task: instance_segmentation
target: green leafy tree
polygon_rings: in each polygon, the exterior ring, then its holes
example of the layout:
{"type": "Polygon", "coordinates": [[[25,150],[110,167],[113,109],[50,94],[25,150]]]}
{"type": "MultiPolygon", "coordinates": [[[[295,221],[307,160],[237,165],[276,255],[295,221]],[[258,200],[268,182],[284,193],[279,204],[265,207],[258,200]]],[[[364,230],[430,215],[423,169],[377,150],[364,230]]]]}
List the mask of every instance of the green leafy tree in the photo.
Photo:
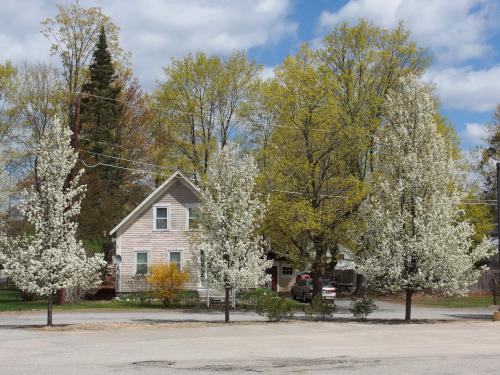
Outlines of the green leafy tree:
{"type": "Polygon", "coordinates": [[[5,137],[9,134],[12,127],[11,115],[7,105],[9,101],[10,97],[15,86],[15,79],[17,74],[17,70],[10,61],[6,61],[4,64],[0,64],[0,145],[5,141],[5,137]]]}
{"type": "Polygon", "coordinates": [[[289,259],[299,268],[311,267],[313,279],[313,295],[321,292],[323,278],[326,272],[335,268],[338,244],[350,242],[348,234],[355,224],[354,212],[365,196],[364,183],[346,167],[352,160],[351,150],[358,140],[357,128],[352,126],[342,126],[338,120],[338,109],[332,86],[336,84],[316,53],[304,46],[295,57],[288,57],[276,73],[276,89],[274,94],[279,112],[269,150],[268,167],[263,171],[262,188],[270,193],[269,210],[265,223],[266,235],[270,238],[273,250],[289,259]]]}
{"type": "Polygon", "coordinates": [[[496,191],[497,187],[496,180],[496,163],[500,158],[500,103],[493,115],[493,119],[490,125],[489,133],[486,145],[480,149],[481,153],[481,158],[478,164],[480,174],[481,174],[482,185],[484,185],[483,193],[483,197],[487,199],[496,199],[496,191]]]}
{"type": "Polygon", "coordinates": [[[260,67],[240,52],[236,52],[227,58],[208,56],[203,53],[190,54],[183,58],[173,60],[165,69],[166,80],[159,85],[154,97],[155,104],[163,109],[158,115],[159,124],[156,134],[157,163],[170,167],[178,168],[190,175],[195,175],[198,179],[206,174],[209,162],[216,151],[226,145],[229,139],[234,139],[241,131],[239,124],[242,119],[242,112],[252,98],[260,67]]]}
{"type": "Polygon", "coordinates": [[[354,127],[358,129],[358,142],[352,145],[352,153],[357,155],[355,163],[349,166],[362,181],[373,171],[374,134],[380,124],[384,114],[384,107],[385,99],[389,91],[394,88],[400,78],[409,74],[419,76],[423,74],[430,63],[430,58],[426,51],[418,46],[410,37],[410,33],[406,30],[402,23],[393,29],[383,29],[363,20],[353,27],[346,23],[341,24],[325,37],[320,52],[325,66],[333,76],[336,84],[330,87],[337,98],[338,121],[342,127],[354,127]]]}
{"type": "MultiPolygon", "coordinates": [[[[466,191],[463,203],[459,206],[463,211],[462,220],[467,221],[473,225],[475,233],[472,238],[472,243],[473,247],[478,246],[483,240],[487,236],[491,234],[494,228],[495,216],[494,218],[495,210],[493,206],[484,202],[480,202],[485,199],[485,195],[479,188],[477,182],[467,186],[455,186],[454,188],[460,189],[466,191]]],[[[471,172],[471,165],[464,160],[460,146],[459,138],[454,128],[443,116],[438,113],[437,108],[434,117],[438,134],[442,136],[445,145],[460,171],[464,175],[471,172]]]]}
{"type": "Polygon", "coordinates": [[[262,174],[263,189],[270,190],[270,205],[264,230],[271,239],[273,250],[288,258],[300,268],[310,268],[313,274],[314,295],[320,292],[324,275],[335,268],[339,244],[353,244],[356,233],[363,229],[363,221],[359,214],[359,207],[369,189],[367,182],[373,173],[374,135],[383,118],[387,93],[396,86],[400,77],[423,74],[430,61],[426,51],[418,47],[410,38],[409,32],[401,25],[392,30],[377,28],[364,20],[355,25],[341,24],[325,37],[321,47],[315,54],[304,47],[297,56],[286,59],[283,65],[276,73],[280,89],[274,89],[274,98],[267,104],[267,114],[274,123],[268,155],[269,165],[262,174]],[[277,107],[279,114],[276,118],[271,116],[277,107]]]}
{"type": "Polygon", "coordinates": [[[118,37],[119,29],[103,11],[98,7],[83,8],[77,0],[67,5],[57,5],[58,13],[54,18],[48,18],[42,21],[42,34],[51,42],[51,55],[59,55],[63,68],[63,75],[67,85],[67,92],[73,94],[80,90],[87,77],[87,66],[99,36],[100,31],[104,27],[108,35],[108,41],[112,55],[118,60],[127,62],[130,55],[119,46],[118,37]]]}

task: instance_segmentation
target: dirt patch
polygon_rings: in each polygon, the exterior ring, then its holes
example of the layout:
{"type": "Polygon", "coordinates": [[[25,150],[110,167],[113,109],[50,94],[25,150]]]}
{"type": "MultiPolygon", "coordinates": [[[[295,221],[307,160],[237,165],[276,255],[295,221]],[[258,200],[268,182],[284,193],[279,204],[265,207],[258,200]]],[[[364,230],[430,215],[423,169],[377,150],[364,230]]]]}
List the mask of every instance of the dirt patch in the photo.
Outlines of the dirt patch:
{"type": "Polygon", "coordinates": [[[86,323],[77,324],[57,325],[50,327],[39,325],[15,326],[4,326],[1,328],[23,329],[47,332],[89,331],[98,331],[122,329],[155,329],[162,328],[167,329],[190,328],[221,327],[258,325],[295,324],[344,324],[388,325],[410,325],[433,324],[445,323],[447,324],[458,323],[458,320],[434,320],[422,319],[407,321],[402,320],[372,319],[363,320],[347,319],[334,319],[317,321],[301,319],[277,322],[259,321],[247,321],[226,323],[222,321],[172,321],[157,319],[143,319],[132,322],[86,323]]]}
{"type": "MultiPolygon", "coordinates": [[[[180,321],[178,322],[153,320],[147,321],[142,320],[137,322],[96,323],[88,323],[65,325],[56,325],[51,327],[43,326],[24,326],[8,327],[11,328],[19,328],[39,331],[52,332],[78,331],[83,330],[93,331],[102,330],[129,329],[149,329],[166,328],[191,328],[212,327],[231,326],[254,325],[270,324],[270,322],[260,321],[255,321],[233,322],[228,323],[216,321],[212,322],[198,321],[180,321]]],[[[294,322],[292,321],[285,322],[275,322],[275,324],[289,324],[294,322]]]]}

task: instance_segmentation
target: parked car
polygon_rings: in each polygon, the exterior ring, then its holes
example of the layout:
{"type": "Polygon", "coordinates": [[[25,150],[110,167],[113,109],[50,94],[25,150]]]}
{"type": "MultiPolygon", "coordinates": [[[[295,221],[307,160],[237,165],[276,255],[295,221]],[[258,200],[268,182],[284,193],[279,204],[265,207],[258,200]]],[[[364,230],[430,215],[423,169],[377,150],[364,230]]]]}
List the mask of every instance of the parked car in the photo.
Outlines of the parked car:
{"type": "MultiPolygon", "coordinates": [[[[295,285],[292,287],[291,292],[293,299],[299,299],[305,302],[312,300],[313,282],[311,278],[301,278],[297,277],[295,285]]],[[[323,299],[326,300],[333,301],[336,297],[336,287],[332,286],[330,281],[326,280],[323,282],[322,295],[323,299]]]]}

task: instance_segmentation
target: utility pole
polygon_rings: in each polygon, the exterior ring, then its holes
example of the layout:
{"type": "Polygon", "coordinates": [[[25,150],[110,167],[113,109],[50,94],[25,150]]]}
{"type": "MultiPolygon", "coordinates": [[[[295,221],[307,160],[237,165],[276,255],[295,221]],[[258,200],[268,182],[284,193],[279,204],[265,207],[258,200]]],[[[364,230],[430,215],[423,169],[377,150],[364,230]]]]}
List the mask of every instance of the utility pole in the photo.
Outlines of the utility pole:
{"type": "MultiPolygon", "coordinates": [[[[493,302],[495,306],[497,302],[496,299],[496,294],[498,286],[498,279],[497,279],[500,275],[500,162],[496,162],[496,190],[497,206],[496,204],[497,212],[497,230],[498,260],[497,271],[493,275],[493,283],[492,287],[493,291],[493,302]]],[[[498,312],[494,312],[493,318],[494,322],[500,320],[500,308],[498,312]]]]}
{"type": "Polygon", "coordinates": [[[76,152],[78,145],[78,136],[80,128],[80,94],[76,94],[72,118],[72,128],[71,145],[76,152]]]}
{"type": "Polygon", "coordinates": [[[498,266],[500,269],[500,162],[496,162],[496,187],[497,209],[497,229],[498,249],[498,266]]]}

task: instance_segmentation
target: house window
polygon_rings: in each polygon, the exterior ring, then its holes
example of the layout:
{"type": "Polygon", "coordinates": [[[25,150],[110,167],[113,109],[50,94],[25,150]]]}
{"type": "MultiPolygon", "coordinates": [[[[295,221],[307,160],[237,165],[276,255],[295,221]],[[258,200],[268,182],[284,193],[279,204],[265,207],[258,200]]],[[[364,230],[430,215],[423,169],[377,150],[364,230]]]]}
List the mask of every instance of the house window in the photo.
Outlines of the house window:
{"type": "Polygon", "coordinates": [[[148,271],[149,257],[149,253],[147,252],[136,252],[135,255],[135,274],[138,275],[146,275],[148,271]]]}
{"type": "Polygon", "coordinates": [[[154,229],[157,230],[168,230],[168,221],[169,217],[168,216],[169,212],[168,211],[168,207],[164,206],[155,206],[154,209],[154,229]]]}
{"type": "Polygon", "coordinates": [[[181,251],[171,251],[168,253],[169,257],[168,261],[171,263],[175,264],[179,269],[182,269],[182,255],[181,251]]]}
{"type": "Polygon", "coordinates": [[[191,206],[193,207],[188,207],[188,229],[197,229],[199,226],[199,208],[196,206],[191,206]]]}
{"type": "Polygon", "coordinates": [[[292,275],[293,273],[293,268],[289,266],[283,266],[282,269],[282,274],[285,275],[292,275]]]}

